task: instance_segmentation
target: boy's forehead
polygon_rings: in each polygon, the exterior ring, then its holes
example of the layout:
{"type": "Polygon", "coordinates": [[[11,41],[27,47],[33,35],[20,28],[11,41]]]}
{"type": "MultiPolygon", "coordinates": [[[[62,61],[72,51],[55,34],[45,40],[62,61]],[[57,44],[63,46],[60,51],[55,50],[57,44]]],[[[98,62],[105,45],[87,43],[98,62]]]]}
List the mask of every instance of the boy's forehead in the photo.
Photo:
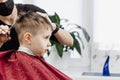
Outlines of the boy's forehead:
{"type": "Polygon", "coordinates": [[[43,24],[45,25],[39,25],[39,30],[37,30],[41,32],[46,31],[52,31],[52,29],[51,25],[47,24],[43,24]]]}
{"type": "Polygon", "coordinates": [[[46,25],[46,30],[52,31],[52,28],[49,24],[47,27],[46,25]]]}
{"type": "Polygon", "coordinates": [[[48,28],[44,28],[39,30],[38,33],[39,31],[41,35],[51,35],[52,31],[51,27],[49,26],[48,28]]]}
{"type": "Polygon", "coordinates": [[[46,23],[46,25],[45,23],[42,27],[43,29],[52,30],[52,26],[51,25],[46,23]]]}

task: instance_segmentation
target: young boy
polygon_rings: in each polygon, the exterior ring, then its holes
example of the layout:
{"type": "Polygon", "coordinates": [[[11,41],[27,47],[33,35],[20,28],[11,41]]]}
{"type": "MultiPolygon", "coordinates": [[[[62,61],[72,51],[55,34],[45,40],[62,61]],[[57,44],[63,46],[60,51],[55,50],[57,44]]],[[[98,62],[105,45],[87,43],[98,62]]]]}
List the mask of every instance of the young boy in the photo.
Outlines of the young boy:
{"type": "Polygon", "coordinates": [[[52,26],[49,21],[44,15],[33,12],[28,12],[21,16],[17,21],[14,26],[15,26],[15,29],[18,35],[18,38],[20,45],[19,49],[17,51],[13,50],[6,51],[2,52],[0,52],[0,80],[71,80],[71,78],[70,78],[52,66],[45,61],[44,59],[40,58],[48,49],[48,48],[50,45],[49,39],[51,35],[52,31],[52,26]]]}

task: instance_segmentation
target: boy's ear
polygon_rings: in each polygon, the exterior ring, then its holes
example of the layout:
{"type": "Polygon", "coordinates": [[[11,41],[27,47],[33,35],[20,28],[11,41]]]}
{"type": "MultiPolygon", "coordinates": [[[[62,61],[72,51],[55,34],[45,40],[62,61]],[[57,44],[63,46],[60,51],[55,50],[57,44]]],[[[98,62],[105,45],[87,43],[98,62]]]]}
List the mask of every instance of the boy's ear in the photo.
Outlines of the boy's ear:
{"type": "Polygon", "coordinates": [[[31,44],[31,35],[32,37],[31,33],[27,32],[24,34],[24,39],[26,43],[31,44]]]}

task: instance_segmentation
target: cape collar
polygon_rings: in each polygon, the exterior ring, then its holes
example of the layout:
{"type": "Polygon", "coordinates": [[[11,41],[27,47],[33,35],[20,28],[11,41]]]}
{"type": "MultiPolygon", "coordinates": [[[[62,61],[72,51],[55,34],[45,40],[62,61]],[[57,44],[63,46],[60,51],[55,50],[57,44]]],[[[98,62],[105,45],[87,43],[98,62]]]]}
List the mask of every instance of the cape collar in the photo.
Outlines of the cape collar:
{"type": "Polygon", "coordinates": [[[25,47],[19,47],[17,51],[19,51],[24,52],[28,54],[36,56],[35,55],[30,49],[29,49],[25,47]]]}

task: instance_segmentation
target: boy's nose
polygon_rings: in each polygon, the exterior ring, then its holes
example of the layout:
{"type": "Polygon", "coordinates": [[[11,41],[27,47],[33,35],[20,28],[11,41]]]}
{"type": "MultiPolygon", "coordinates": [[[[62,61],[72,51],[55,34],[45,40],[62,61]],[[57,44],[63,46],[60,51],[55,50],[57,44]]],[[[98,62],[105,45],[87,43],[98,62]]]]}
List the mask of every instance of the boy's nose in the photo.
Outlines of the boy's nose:
{"type": "Polygon", "coordinates": [[[51,46],[50,40],[48,43],[48,47],[51,46]]]}

